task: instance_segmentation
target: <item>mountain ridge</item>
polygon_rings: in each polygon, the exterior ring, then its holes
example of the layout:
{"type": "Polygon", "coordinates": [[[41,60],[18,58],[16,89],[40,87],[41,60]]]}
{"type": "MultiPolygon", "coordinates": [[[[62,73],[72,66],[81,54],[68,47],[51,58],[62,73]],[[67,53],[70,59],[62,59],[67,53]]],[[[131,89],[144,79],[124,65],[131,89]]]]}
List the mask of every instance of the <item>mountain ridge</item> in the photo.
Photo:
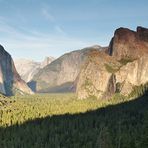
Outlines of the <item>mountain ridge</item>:
{"type": "MultiPolygon", "coordinates": [[[[100,46],[96,45],[98,46],[94,45],[96,46],[84,48],[80,50],[76,50],[68,53],[66,53],[55,60],[51,63],[49,64],[38,72],[29,83],[29,85],[33,83],[34,84],[36,85],[36,91],[43,92],[49,90],[49,92],[55,88],[63,86],[65,88],[66,85],[66,91],[64,88],[63,92],[68,91],[74,91],[76,86],[75,85],[75,80],[79,73],[82,65],[83,65],[83,61],[84,62],[88,52],[92,49],[103,50],[104,48],[100,46]],[[72,90],[70,89],[71,87],[72,89],[72,90]],[[68,85],[69,83],[69,87],[68,85]]],[[[56,92],[56,90],[53,91],[56,92]]],[[[61,88],[60,90],[62,91],[61,88]]]]}

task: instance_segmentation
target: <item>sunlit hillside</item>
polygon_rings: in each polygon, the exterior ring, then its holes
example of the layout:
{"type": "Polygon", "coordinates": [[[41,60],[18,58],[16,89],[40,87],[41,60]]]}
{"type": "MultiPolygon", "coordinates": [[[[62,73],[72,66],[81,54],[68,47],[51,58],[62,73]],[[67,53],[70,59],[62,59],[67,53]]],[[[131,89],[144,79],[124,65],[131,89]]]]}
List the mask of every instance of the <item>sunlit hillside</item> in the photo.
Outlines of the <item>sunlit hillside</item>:
{"type": "Polygon", "coordinates": [[[74,93],[66,93],[62,94],[58,93],[60,94],[41,94],[20,96],[14,96],[10,98],[2,99],[1,100],[5,101],[5,102],[1,108],[0,113],[1,120],[0,121],[0,125],[6,127],[6,126],[10,126],[17,123],[18,124],[22,124],[23,122],[37,118],[42,118],[48,116],[58,115],[67,114],[72,114],[85,112],[103,107],[114,104],[118,104],[118,103],[126,101],[126,99],[119,95],[116,95],[114,98],[110,99],[104,99],[104,100],[93,97],[83,100],[78,99],[74,93]]]}

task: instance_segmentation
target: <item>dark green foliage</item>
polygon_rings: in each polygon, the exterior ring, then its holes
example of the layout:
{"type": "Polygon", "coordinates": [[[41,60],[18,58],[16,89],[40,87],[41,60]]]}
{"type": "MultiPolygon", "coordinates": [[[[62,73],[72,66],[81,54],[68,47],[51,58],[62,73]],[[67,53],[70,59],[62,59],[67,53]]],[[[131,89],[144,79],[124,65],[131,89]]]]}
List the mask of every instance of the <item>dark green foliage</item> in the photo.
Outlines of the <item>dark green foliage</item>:
{"type": "Polygon", "coordinates": [[[117,102],[123,102],[129,99],[125,96],[119,93],[115,93],[112,97],[111,100],[117,102]]]}
{"type": "Polygon", "coordinates": [[[16,124],[9,127],[0,127],[0,147],[3,148],[147,148],[148,146],[148,94],[140,98],[127,102],[102,108],[84,113],[71,114],[57,115],[38,118],[26,122],[22,124],[16,124]]]}
{"type": "Polygon", "coordinates": [[[85,82],[84,82],[83,86],[87,91],[87,92],[91,91],[88,89],[93,86],[93,85],[90,79],[86,78],[85,82]]]}
{"type": "Polygon", "coordinates": [[[120,68],[130,62],[132,62],[136,59],[131,59],[130,57],[127,57],[123,58],[117,62],[121,63],[119,64],[121,65],[117,65],[112,63],[106,63],[105,66],[106,70],[110,73],[115,73],[120,70],[120,68]]]}
{"type": "Polygon", "coordinates": [[[143,125],[145,130],[142,132],[142,139],[141,137],[142,141],[140,143],[140,144],[142,148],[147,148],[148,146],[148,114],[147,114],[144,119],[144,124],[143,125]]]}
{"type": "Polygon", "coordinates": [[[117,82],[116,85],[116,93],[120,93],[122,85],[120,82],[117,82]]]}
{"type": "Polygon", "coordinates": [[[86,77],[85,84],[83,85],[88,86],[92,85],[92,82],[87,78],[86,77]]]}
{"type": "Polygon", "coordinates": [[[148,83],[144,84],[143,84],[139,86],[135,86],[134,85],[133,90],[129,95],[129,97],[139,97],[143,95],[147,90],[148,92],[148,83]]]}
{"type": "Polygon", "coordinates": [[[120,68],[119,66],[109,64],[105,64],[105,66],[106,70],[110,73],[114,73],[118,71],[120,68]]]}
{"type": "Polygon", "coordinates": [[[124,57],[126,58],[122,58],[122,59],[118,61],[123,65],[126,65],[127,63],[132,62],[135,60],[130,57],[124,57]]]}

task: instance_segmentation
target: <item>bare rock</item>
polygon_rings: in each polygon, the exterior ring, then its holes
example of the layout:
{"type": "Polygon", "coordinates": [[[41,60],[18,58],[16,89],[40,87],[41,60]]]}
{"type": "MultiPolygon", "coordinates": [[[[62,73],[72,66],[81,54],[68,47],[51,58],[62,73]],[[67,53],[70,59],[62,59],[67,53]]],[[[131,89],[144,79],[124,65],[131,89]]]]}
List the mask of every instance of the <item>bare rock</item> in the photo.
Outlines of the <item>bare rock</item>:
{"type": "Polygon", "coordinates": [[[32,85],[36,91],[39,92],[59,92],[60,89],[60,92],[64,92],[75,91],[76,84],[75,81],[80,71],[82,66],[85,61],[88,52],[93,49],[100,50],[103,48],[95,44],[95,46],[85,48],[81,50],[77,50],[72,52],[67,53],[60,57],[55,60],[39,71],[33,78],[29,83],[29,84],[32,88],[32,85]]]}
{"type": "Polygon", "coordinates": [[[29,87],[27,85],[21,78],[17,72],[15,68],[14,63],[12,59],[10,54],[4,50],[4,49],[0,44],[0,93],[7,95],[12,95],[17,92],[22,93],[24,93],[33,94],[33,93],[29,87]]]}
{"type": "MultiPolygon", "coordinates": [[[[77,87],[77,91],[78,98],[83,99],[87,98],[91,96],[94,96],[98,98],[107,97],[115,93],[115,89],[116,90],[114,74],[110,72],[107,66],[111,66],[109,65],[116,67],[116,68],[120,66],[120,64],[111,57],[103,52],[95,50],[92,50],[88,55],[87,61],[83,67],[78,77],[77,87]]],[[[114,69],[115,71],[117,70],[115,69],[114,69]]]]}
{"type": "Polygon", "coordinates": [[[148,53],[148,29],[140,27],[137,27],[137,32],[131,30],[126,28],[120,28],[116,30],[112,39],[109,46],[108,50],[108,54],[114,57],[118,60],[120,60],[126,58],[136,59],[141,57],[142,56],[146,53],[148,53]]]}

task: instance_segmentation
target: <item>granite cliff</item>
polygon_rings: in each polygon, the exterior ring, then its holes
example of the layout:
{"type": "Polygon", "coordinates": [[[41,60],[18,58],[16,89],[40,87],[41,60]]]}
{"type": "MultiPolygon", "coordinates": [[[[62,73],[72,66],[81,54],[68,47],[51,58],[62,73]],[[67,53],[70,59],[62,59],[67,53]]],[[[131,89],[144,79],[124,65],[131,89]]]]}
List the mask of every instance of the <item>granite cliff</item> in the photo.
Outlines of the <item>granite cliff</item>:
{"type": "Polygon", "coordinates": [[[77,87],[76,91],[79,98],[82,99],[86,98],[90,96],[94,96],[98,98],[104,98],[113,96],[115,93],[119,93],[125,96],[129,96],[136,87],[140,86],[144,86],[148,81],[148,29],[141,27],[137,27],[137,31],[133,31],[126,28],[120,28],[116,30],[112,39],[110,43],[109,48],[103,51],[90,51],[87,57],[87,59],[77,79],[77,87]]]}
{"type": "Polygon", "coordinates": [[[28,84],[34,91],[41,92],[64,92],[75,91],[75,81],[85,60],[86,56],[87,58],[87,53],[92,49],[100,50],[103,48],[99,46],[95,46],[91,47],[85,48],[81,50],[78,50],[68,53],[65,54],[52,62],[39,71],[28,84]]]}
{"type": "Polygon", "coordinates": [[[6,52],[4,48],[0,45],[0,93],[5,94],[3,95],[8,95],[8,96],[18,93],[24,94],[25,93],[29,94],[33,94],[33,93],[29,87],[27,85],[21,78],[19,74],[18,74],[14,65],[13,59],[12,59],[10,54],[7,52],[6,52]]]}
{"type": "Polygon", "coordinates": [[[137,27],[137,31],[133,31],[129,29],[125,28],[120,28],[116,30],[112,39],[109,46],[107,53],[112,56],[118,60],[124,59],[126,58],[135,59],[139,58],[145,54],[148,54],[148,29],[141,27],[137,27]]]}

